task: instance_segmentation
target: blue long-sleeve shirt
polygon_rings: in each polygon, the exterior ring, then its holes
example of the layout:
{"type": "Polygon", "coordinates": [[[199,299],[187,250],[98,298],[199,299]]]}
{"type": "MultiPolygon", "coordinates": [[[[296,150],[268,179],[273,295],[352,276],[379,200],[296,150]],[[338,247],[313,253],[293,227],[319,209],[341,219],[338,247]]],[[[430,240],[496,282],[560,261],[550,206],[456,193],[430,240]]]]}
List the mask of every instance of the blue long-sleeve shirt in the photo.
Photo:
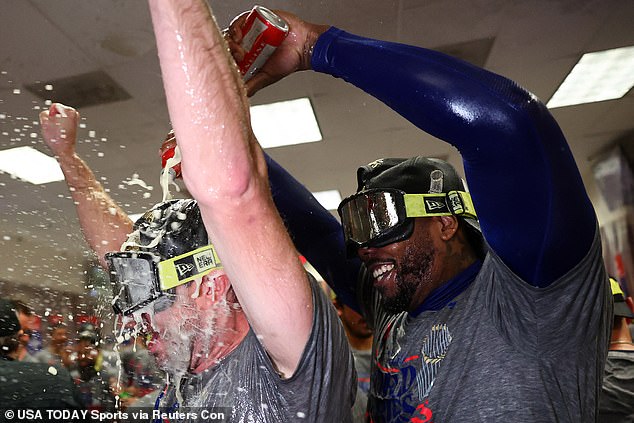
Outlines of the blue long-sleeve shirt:
{"type": "MultiPolygon", "coordinates": [[[[484,235],[489,245],[517,275],[532,285],[545,287],[570,270],[589,250],[596,228],[596,219],[565,137],[544,104],[533,95],[506,78],[443,54],[422,48],[364,38],[331,27],[315,44],[312,60],[313,69],[345,80],[379,99],[424,131],[455,146],[462,155],[467,180],[484,235]]],[[[314,200],[307,190],[275,164],[270,162],[274,198],[299,250],[334,288],[343,301],[356,308],[354,286],[360,263],[357,259],[346,259],[343,237],[338,221],[314,200]],[[281,191],[294,194],[275,195],[281,191]]]]}

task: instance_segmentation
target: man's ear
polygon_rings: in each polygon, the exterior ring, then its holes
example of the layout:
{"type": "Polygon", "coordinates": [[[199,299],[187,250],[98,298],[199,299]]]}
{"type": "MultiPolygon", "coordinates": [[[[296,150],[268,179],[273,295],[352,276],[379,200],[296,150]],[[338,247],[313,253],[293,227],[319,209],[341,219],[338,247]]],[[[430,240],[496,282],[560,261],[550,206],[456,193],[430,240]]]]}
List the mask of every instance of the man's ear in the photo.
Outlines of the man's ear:
{"type": "Polygon", "coordinates": [[[454,237],[458,230],[459,224],[458,219],[454,216],[439,216],[438,219],[441,224],[440,229],[440,236],[443,241],[448,241],[454,237]]]}
{"type": "Polygon", "coordinates": [[[202,283],[200,286],[199,297],[199,301],[201,301],[203,307],[208,307],[222,300],[226,294],[229,287],[229,281],[225,274],[217,274],[214,277],[213,274],[204,276],[202,283]]]}

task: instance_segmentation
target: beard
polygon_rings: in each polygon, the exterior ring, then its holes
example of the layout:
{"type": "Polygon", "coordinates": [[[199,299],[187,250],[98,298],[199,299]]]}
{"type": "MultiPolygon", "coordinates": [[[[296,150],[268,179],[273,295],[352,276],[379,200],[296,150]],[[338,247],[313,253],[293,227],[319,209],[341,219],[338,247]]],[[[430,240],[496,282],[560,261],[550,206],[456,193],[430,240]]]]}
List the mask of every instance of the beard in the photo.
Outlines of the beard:
{"type": "Polygon", "coordinates": [[[382,296],[381,301],[382,307],[388,312],[393,314],[405,311],[410,311],[415,294],[421,285],[430,284],[433,259],[436,254],[430,239],[422,244],[414,244],[409,246],[405,249],[403,257],[397,264],[396,270],[397,272],[395,279],[396,293],[390,296],[382,296]]]}
{"type": "Polygon", "coordinates": [[[160,348],[156,357],[157,365],[163,370],[173,375],[182,375],[186,373],[189,367],[192,347],[191,340],[188,333],[181,331],[179,324],[175,324],[166,327],[160,334],[160,338],[156,342],[160,343],[160,348]]]}
{"type": "Polygon", "coordinates": [[[208,310],[204,313],[192,304],[181,308],[178,317],[170,324],[165,326],[160,334],[161,347],[157,359],[157,363],[161,369],[177,376],[193,371],[212,355],[215,344],[213,340],[217,338],[218,331],[217,314],[228,307],[217,306],[212,310],[208,310]]]}
{"type": "Polygon", "coordinates": [[[169,307],[158,312],[154,312],[146,321],[145,330],[152,334],[152,340],[148,347],[156,359],[157,367],[177,377],[183,375],[189,370],[194,340],[198,335],[196,328],[196,311],[193,305],[178,301],[169,307]]]}

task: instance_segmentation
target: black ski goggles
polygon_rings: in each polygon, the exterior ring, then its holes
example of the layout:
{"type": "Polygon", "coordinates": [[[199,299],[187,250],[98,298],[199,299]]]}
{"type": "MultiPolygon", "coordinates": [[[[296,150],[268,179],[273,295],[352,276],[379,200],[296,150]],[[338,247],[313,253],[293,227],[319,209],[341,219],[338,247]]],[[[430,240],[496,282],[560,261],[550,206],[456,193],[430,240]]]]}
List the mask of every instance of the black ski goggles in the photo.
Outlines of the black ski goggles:
{"type": "Polygon", "coordinates": [[[343,228],[345,241],[350,253],[362,247],[380,247],[406,239],[411,235],[413,228],[413,218],[455,215],[467,218],[478,219],[469,193],[462,191],[451,191],[447,193],[419,194],[408,194],[396,189],[371,189],[354,194],[344,199],[338,209],[343,228]]]}
{"type": "Polygon", "coordinates": [[[108,263],[114,298],[113,303],[113,308],[116,314],[129,315],[155,301],[154,312],[162,311],[172,305],[174,299],[173,288],[209,274],[212,270],[223,268],[213,246],[208,245],[167,260],[160,260],[159,256],[150,252],[140,251],[108,252],[105,257],[108,263]]]}

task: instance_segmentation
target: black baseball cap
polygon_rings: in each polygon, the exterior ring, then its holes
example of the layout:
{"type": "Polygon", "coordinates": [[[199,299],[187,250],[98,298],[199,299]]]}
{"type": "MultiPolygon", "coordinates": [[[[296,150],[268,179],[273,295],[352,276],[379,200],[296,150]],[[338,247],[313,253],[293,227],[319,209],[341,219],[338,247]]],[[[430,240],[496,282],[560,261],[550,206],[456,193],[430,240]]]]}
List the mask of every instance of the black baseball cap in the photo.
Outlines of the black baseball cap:
{"type": "Polygon", "coordinates": [[[212,267],[219,267],[219,261],[208,238],[197,202],[191,199],[167,200],[156,205],[137,220],[134,225],[134,231],[124,245],[125,251],[107,253],[105,258],[108,262],[115,301],[113,305],[116,313],[127,315],[153,302],[154,313],[163,310],[173,305],[176,286],[208,273],[212,267]],[[178,259],[189,264],[188,270],[177,271],[174,261],[169,268],[173,270],[173,277],[169,283],[165,274],[160,272],[160,263],[165,263],[171,259],[178,259]],[[213,260],[206,260],[204,265],[195,261],[194,255],[206,258],[213,256],[213,260]]]}
{"type": "Polygon", "coordinates": [[[454,168],[447,162],[440,159],[421,156],[416,156],[409,158],[387,158],[379,159],[359,168],[357,172],[358,192],[365,190],[377,188],[392,188],[401,190],[409,194],[446,193],[453,191],[465,191],[464,184],[454,168]]]}
{"type": "Polygon", "coordinates": [[[145,247],[141,249],[158,254],[163,261],[210,244],[197,201],[190,199],[174,199],[157,204],[141,216],[134,224],[134,229],[140,233],[141,245],[152,245],[156,238],[161,238],[157,245],[151,248],[145,247]]]}
{"type": "MultiPolygon", "coordinates": [[[[409,194],[419,194],[448,193],[452,191],[466,191],[464,183],[453,166],[444,160],[421,156],[416,156],[409,158],[387,158],[379,159],[359,168],[357,172],[357,192],[373,189],[384,189],[388,188],[397,189],[409,194]]],[[[460,217],[459,219],[466,223],[468,228],[473,230],[477,236],[481,238],[481,232],[478,220],[471,218],[460,217]]]]}

